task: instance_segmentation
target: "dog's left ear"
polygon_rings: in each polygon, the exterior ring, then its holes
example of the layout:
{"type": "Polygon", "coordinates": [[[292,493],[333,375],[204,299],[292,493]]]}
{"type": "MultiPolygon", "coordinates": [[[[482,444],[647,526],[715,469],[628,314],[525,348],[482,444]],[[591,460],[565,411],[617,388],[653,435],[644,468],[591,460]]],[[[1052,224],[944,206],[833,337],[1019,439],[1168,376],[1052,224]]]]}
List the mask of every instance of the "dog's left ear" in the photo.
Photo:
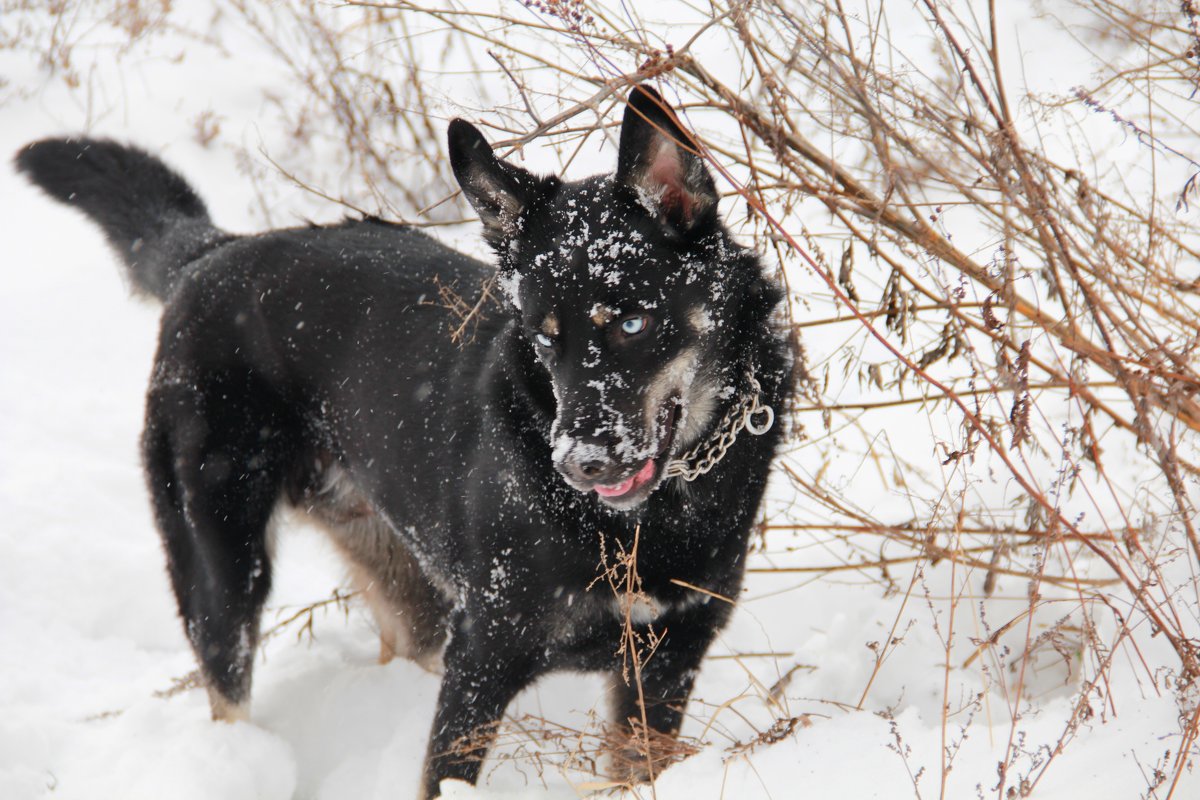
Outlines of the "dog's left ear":
{"type": "Polygon", "coordinates": [[[691,229],[700,220],[715,210],[718,199],[714,182],[700,154],[700,148],[694,137],[684,131],[675,115],[658,92],[648,86],[638,85],[630,92],[621,131],[616,178],[634,191],[642,205],[670,226],[682,232],[691,229]]]}
{"type": "Polygon", "coordinates": [[[465,196],[479,215],[484,227],[484,237],[494,245],[498,245],[503,236],[511,230],[521,212],[533,200],[540,180],[526,170],[496,158],[490,145],[476,127],[461,119],[453,119],[449,125],[448,134],[449,153],[452,170],[465,196]]]}

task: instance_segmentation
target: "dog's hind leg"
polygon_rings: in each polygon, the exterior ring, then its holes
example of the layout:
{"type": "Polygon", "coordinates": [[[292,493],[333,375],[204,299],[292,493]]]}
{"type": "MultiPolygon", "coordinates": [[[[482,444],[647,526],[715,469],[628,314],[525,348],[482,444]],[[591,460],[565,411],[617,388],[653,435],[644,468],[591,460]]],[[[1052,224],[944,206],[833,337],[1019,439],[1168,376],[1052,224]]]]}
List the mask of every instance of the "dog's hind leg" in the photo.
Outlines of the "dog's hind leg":
{"type": "Polygon", "coordinates": [[[236,720],[247,715],[253,661],[258,640],[261,611],[271,585],[268,525],[277,502],[292,447],[278,414],[259,387],[232,386],[212,380],[207,384],[177,384],[154,387],[149,395],[143,447],[148,482],[168,560],[169,571],[186,634],[196,654],[207,687],[214,719],[236,720]]]}
{"type": "Polygon", "coordinates": [[[389,562],[368,568],[355,564],[352,569],[353,582],[360,590],[379,628],[380,636],[379,663],[386,664],[397,656],[411,660],[430,672],[439,672],[441,650],[446,638],[446,621],[450,607],[420,570],[419,566],[403,545],[397,544],[389,562]]]}
{"type": "Polygon", "coordinates": [[[441,650],[446,638],[450,606],[422,570],[414,556],[389,528],[377,521],[368,535],[362,535],[353,542],[340,542],[353,565],[352,572],[355,583],[360,589],[379,627],[381,640],[380,663],[386,663],[398,655],[412,660],[428,671],[437,672],[440,665],[441,650]]]}
{"type": "Polygon", "coordinates": [[[315,469],[292,484],[289,495],[292,505],[324,530],[349,564],[353,586],[361,593],[379,628],[380,638],[380,663],[385,664],[397,656],[410,659],[432,672],[438,672],[442,647],[447,635],[451,604],[422,568],[418,560],[396,530],[377,514],[366,496],[357,490],[346,473],[325,453],[313,459],[300,458],[300,463],[312,463],[315,469]]]}

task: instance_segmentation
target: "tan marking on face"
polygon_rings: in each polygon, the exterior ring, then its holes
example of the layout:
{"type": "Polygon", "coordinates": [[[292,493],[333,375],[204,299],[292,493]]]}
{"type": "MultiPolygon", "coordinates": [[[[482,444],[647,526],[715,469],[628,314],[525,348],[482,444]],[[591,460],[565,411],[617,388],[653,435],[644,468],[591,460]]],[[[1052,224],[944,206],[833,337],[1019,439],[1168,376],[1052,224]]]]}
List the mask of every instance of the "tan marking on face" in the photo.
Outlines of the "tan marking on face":
{"type": "Polygon", "coordinates": [[[559,321],[556,315],[552,313],[544,318],[541,325],[542,332],[548,336],[555,337],[560,333],[560,326],[559,321]]]}
{"type": "Polygon", "coordinates": [[[683,405],[683,416],[678,420],[674,447],[680,452],[695,443],[707,428],[715,415],[717,404],[716,391],[699,376],[688,378],[693,374],[700,355],[698,347],[683,350],[665,366],[647,387],[644,414],[651,424],[671,394],[678,394],[683,405]]]}
{"type": "Polygon", "coordinates": [[[703,306],[699,306],[690,310],[688,314],[689,325],[696,334],[705,334],[713,329],[714,323],[709,314],[707,308],[703,306]]]}
{"type": "Polygon", "coordinates": [[[590,316],[591,320],[596,327],[602,328],[614,319],[617,315],[617,310],[610,307],[604,306],[598,304],[592,307],[590,316]]]}

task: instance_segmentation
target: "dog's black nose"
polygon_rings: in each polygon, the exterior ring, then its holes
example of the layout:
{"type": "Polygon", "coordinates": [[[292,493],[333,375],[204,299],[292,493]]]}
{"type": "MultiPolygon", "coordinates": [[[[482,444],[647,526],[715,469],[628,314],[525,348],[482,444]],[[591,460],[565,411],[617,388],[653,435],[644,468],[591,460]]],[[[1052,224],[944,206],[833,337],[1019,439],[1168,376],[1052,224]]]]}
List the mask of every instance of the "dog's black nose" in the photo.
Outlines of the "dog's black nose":
{"type": "Polygon", "coordinates": [[[603,471],[606,465],[603,461],[587,461],[578,466],[579,471],[585,478],[593,479],[600,475],[603,471]]]}
{"type": "Polygon", "coordinates": [[[613,443],[610,437],[594,436],[572,437],[570,446],[556,461],[556,466],[569,479],[578,485],[606,484],[620,478],[623,467],[612,455],[613,443]]]}
{"type": "Polygon", "coordinates": [[[611,482],[618,477],[622,469],[621,465],[606,458],[575,459],[569,457],[559,466],[567,477],[580,484],[605,484],[611,482]]]}

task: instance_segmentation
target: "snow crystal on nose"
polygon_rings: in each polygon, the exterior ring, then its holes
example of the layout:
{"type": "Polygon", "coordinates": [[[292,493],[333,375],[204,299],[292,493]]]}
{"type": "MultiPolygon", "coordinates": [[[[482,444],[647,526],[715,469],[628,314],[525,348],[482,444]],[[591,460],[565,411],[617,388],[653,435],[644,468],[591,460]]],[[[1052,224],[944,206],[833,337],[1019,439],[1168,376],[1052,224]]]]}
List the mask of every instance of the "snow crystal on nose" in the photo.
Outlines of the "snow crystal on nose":
{"type": "Polygon", "coordinates": [[[640,426],[634,427],[627,424],[623,414],[616,414],[606,432],[610,434],[614,441],[613,449],[618,459],[624,462],[629,463],[647,458],[653,455],[658,442],[643,441],[649,431],[641,431],[640,426]]]}
{"type": "Polygon", "coordinates": [[[569,456],[577,462],[598,461],[608,461],[608,452],[604,446],[593,443],[582,441],[568,434],[564,434],[556,437],[552,453],[552,461],[556,464],[562,464],[569,456]]]}

